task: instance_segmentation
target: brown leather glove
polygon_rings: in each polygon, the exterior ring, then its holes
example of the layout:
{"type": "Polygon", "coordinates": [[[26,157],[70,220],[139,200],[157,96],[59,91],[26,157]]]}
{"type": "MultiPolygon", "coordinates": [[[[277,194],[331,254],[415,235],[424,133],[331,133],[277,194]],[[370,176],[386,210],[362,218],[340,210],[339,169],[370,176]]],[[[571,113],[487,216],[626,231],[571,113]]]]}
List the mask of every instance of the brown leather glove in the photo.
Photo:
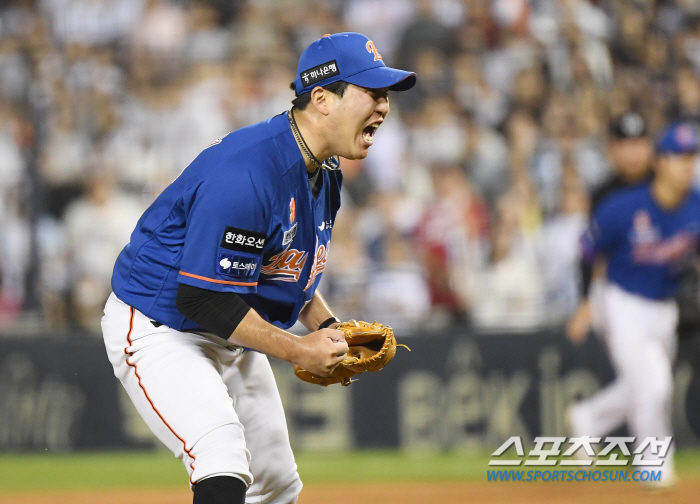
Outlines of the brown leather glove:
{"type": "Polygon", "coordinates": [[[396,353],[397,346],[401,346],[410,350],[406,345],[397,344],[392,328],[376,322],[371,323],[351,320],[339,324],[335,329],[343,331],[349,348],[348,354],[328,377],[322,377],[311,373],[298,366],[295,366],[295,374],[301,379],[307,382],[324,386],[339,383],[346,386],[353,382],[352,377],[365,371],[376,372],[380,370],[391,361],[396,353]]]}

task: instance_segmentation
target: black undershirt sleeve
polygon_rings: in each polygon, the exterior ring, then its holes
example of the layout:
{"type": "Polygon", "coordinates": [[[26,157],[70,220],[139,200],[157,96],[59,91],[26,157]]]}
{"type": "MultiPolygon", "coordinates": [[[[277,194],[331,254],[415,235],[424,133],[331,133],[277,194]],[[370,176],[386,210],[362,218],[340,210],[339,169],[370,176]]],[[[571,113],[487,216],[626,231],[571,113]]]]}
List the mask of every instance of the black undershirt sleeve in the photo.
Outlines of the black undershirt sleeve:
{"type": "Polygon", "coordinates": [[[224,339],[228,339],[251,308],[238,294],[230,292],[217,292],[180,283],[178,289],[176,303],[176,307],[181,314],[198,324],[210,332],[224,339]]]}
{"type": "Polygon", "coordinates": [[[593,277],[594,264],[584,259],[580,259],[580,278],[581,282],[580,287],[580,293],[582,298],[588,298],[593,277]]]}
{"type": "MultiPolygon", "coordinates": [[[[589,219],[592,220],[595,211],[600,203],[605,197],[627,185],[617,176],[616,176],[606,182],[591,194],[591,204],[590,208],[589,219]]],[[[590,287],[593,279],[594,263],[581,257],[579,265],[580,279],[580,287],[579,292],[582,299],[587,299],[590,292],[590,287]]]]}

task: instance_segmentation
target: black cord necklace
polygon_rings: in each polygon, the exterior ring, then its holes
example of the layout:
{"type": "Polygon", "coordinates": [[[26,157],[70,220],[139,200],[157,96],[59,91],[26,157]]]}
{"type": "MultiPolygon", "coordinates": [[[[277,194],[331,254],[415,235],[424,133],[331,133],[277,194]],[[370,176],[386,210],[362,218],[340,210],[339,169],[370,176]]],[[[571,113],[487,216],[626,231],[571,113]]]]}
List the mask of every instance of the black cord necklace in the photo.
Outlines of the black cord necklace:
{"type": "Polygon", "coordinates": [[[296,123],[294,116],[293,106],[288,115],[290,125],[293,134],[297,143],[307,158],[309,160],[314,164],[317,169],[323,166],[323,165],[312,153],[300,132],[296,123]]]}

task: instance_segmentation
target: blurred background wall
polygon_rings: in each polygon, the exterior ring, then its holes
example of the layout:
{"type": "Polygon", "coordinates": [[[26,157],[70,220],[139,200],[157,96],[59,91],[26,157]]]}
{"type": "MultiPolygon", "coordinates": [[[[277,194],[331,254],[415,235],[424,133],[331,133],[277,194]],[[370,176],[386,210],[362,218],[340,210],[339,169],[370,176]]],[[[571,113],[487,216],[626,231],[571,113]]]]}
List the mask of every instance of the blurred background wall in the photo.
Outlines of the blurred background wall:
{"type": "MultiPolygon", "coordinates": [[[[529,344],[552,344],[569,353],[561,329],[578,304],[578,240],[587,223],[589,196],[612,172],[608,151],[608,121],[631,109],[642,113],[652,133],[671,120],[700,121],[700,3],[696,0],[279,0],[11,0],[0,3],[0,345],[52,345],[53,352],[70,354],[71,345],[99,344],[99,320],[109,291],[112,266],[141,213],[205,146],[230,131],[288,110],[298,55],[310,42],[329,32],[360,31],[373,39],[386,64],[418,72],[419,82],[412,92],[391,96],[392,110],[366,160],[344,162],[343,208],[335,226],[331,257],[320,288],[340,318],[376,319],[394,326],[401,337],[420,339],[456,334],[469,338],[502,337],[499,353],[506,362],[529,344]]],[[[690,327],[685,358],[695,367],[696,328],[690,327]]],[[[28,368],[15,365],[0,377],[4,387],[28,368]]],[[[37,365],[41,376],[50,376],[55,359],[37,365]]],[[[606,359],[594,341],[589,362],[606,359]]],[[[515,364],[503,371],[507,379],[518,368],[515,364]]],[[[610,379],[603,369],[597,379],[610,379]]]]}

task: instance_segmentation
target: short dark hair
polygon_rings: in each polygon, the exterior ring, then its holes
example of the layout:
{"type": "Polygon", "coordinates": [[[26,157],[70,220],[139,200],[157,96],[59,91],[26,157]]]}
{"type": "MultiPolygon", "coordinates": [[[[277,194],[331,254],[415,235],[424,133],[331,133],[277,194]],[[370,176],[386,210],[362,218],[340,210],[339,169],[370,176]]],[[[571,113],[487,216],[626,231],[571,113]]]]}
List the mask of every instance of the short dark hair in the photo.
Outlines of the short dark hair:
{"type": "MultiPolygon", "coordinates": [[[[348,83],[344,81],[337,81],[335,82],[322,87],[322,88],[335,93],[338,97],[342,98],[348,86],[348,83]]],[[[307,92],[298,96],[292,100],[292,105],[298,110],[304,110],[310,102],[311,92],[307,92]]],[[[290,86],[291,90],[295,90],[295,86],[293,82],[290,86]]]]}

